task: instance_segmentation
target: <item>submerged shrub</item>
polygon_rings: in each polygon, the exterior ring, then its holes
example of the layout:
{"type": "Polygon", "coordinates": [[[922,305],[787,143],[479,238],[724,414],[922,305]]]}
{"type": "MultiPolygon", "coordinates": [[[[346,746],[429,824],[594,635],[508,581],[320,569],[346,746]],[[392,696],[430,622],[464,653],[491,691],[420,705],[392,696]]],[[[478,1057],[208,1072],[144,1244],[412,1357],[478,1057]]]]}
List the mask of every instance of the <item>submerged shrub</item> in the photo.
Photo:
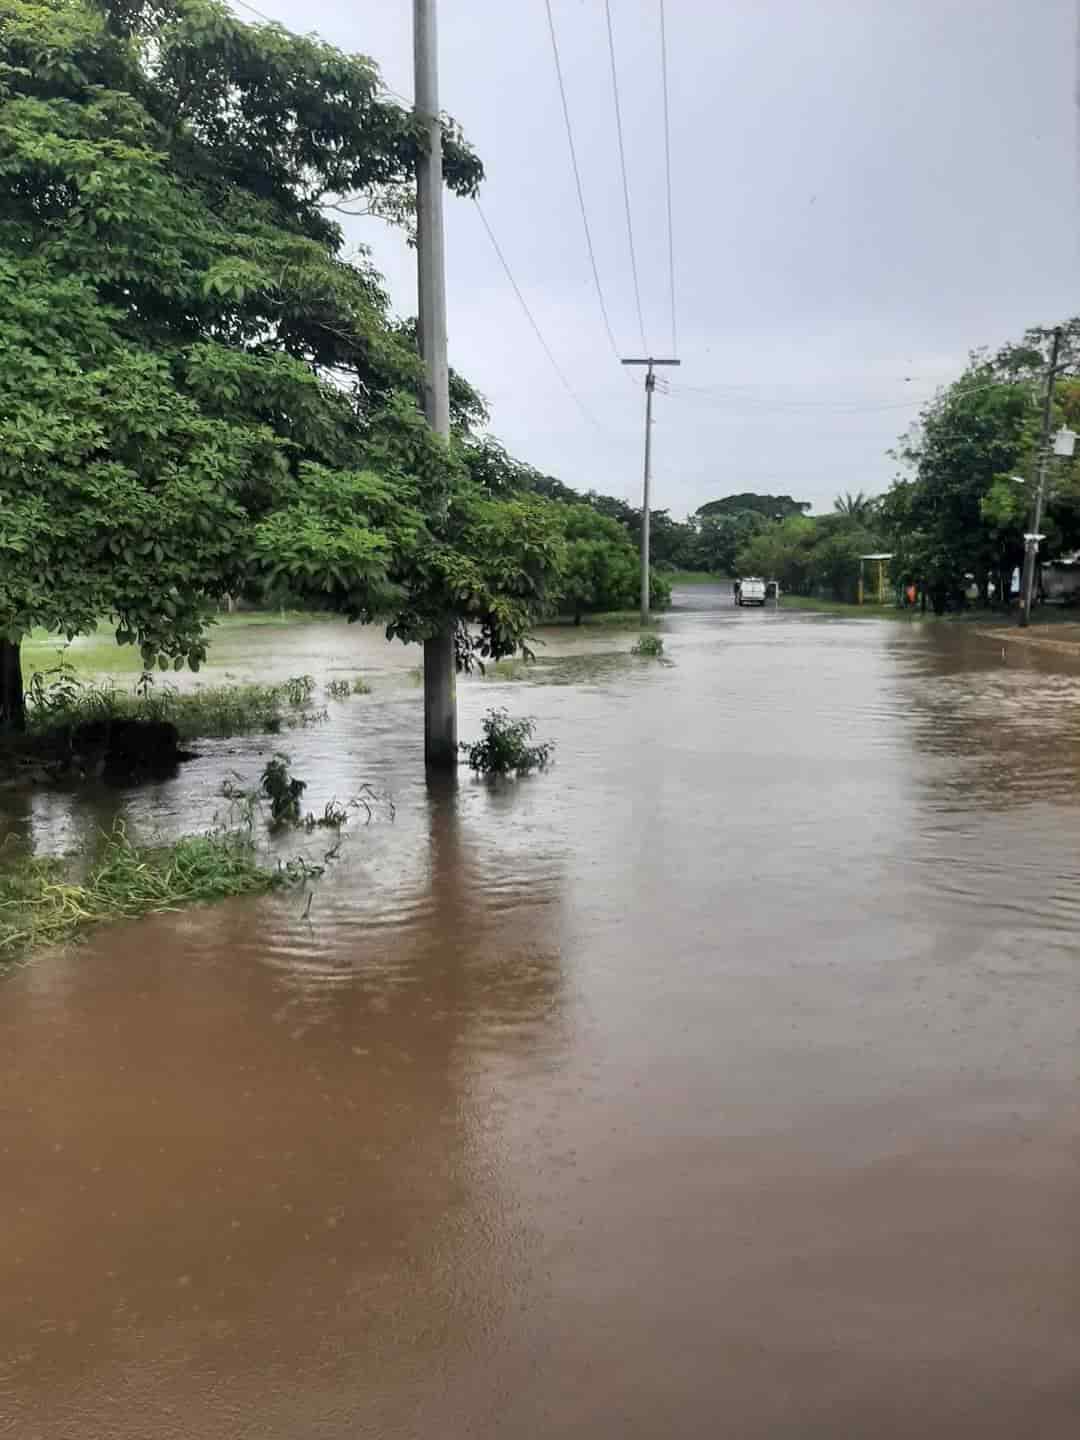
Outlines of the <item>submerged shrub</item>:
{"type": "Polygon", "coordinates": [[[643,633],[632,648],[631,653],[638,656],[655,658],[663,655],[664,645],[661,637],[651,633],[643,633]]]}
{"type": "Polygon", "coordinates": [[[298,825],[301,821],[300,801],[307,786],[305,782],[293,777],[288,769],[289,755],[277,752],[267,763],[263,770],[260,782],[261,793],[269,801],[271,816],[271,826],[277,828],[287,825],[298,825]]]}
{"type": "Polygon", "coordinates": [[[294,677],[283,685],[239,684],[200,687],[183,691],[171,685],[155,686],[152,674],[144,674],[133,693],[122,691],[113,686],[80,679],[70,665],[62,663],[48,671],[33,674],[27,688],[27,721],[30,734],[43,734],[90,722],[124,720],[167,722],[175,726],[180,739],[225,738],[240,734],[280,732],[285,722],[285,706],[289,706],[289,727],[319,723],[328,718],[328,711],[308,706],[315,687],[310,677],[294,677]]]}
{"type": "Polygon", "coordinates": [[[536,723],[529,717],[511,718],[505,708],[492,708],[481,721],[483,739],[472,743],[462,742],[460,747],[471,769],[478,774],[491,775],[523,774],[533,770],[546,768],[555,749],[551,742],[532,743],[536,723]]]}

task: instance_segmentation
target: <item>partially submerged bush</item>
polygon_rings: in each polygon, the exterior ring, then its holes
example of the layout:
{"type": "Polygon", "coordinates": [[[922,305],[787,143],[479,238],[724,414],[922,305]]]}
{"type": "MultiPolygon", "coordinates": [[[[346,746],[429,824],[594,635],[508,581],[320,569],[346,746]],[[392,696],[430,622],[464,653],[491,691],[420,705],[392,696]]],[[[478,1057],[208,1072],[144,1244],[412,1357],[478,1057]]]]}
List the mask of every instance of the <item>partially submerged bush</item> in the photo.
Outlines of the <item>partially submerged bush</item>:
{"type": "Polygon", "coordinates": [[[478,774],[491,775],[522,774],[548,766],[555,747],[551,742],[532,743],[536,723],[529,717],[512,719],[505,708],[492,708],[481,721],[483,739],[472,743],[462,742],[460,747],[471,769],[478,774]]]}
{"type": "Polygon", "coordinates": [[[222,738],[251,733],[279,733],[285,724],[290,728],[318,723],[328,718],[327,710],[310,708],[315,682],[308,676],[293,677],[282,685],[246,684],[206,686],[184,691],[170,685],[156,687],[152,675],[144,674],[133,694],[110,685],[81,680],[70,665],[62,663],[48,671],[34,673],[27,688],[27,721],[30,734],[46,734],[90,722],[135,721],[166,722],[175,726],[180,739],[222,738]]]}
{"type": "Polygon", "coordinates": [[[300,801],[307,786],[305,782],[293,777],[288,769],[289,755],[277,753],[266,763],[260,781],[260,791],[269,802],[272,828],[278,828],[288,825],[298,825],[301,821],[300,801]]]}
{"type": "Polygon", "coordinates": [[[638,656],[658,658],[663,655],[664,645],[661,637],[651,633],[643,633],[632,648],[631,653],[638,656]]]}

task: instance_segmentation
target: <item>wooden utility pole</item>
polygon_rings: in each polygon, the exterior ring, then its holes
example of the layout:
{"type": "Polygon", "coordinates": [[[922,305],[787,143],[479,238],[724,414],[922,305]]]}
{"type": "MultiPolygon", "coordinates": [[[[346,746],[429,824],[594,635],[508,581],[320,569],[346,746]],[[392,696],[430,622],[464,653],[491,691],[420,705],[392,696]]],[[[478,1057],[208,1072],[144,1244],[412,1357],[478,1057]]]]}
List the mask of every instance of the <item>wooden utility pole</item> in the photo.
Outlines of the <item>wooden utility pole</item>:
{"type": "Polygon", "coordinates": [[[622,359],[623,365],[647,367],[645,386],[646,397],[642,523],[641,536],[641,580],[640,617],[642,626],[649,624],[650,610],[650,507],[652,400],[656,384],[654,366],[680,366],[681,360],[670,358],[645,357],[622,359]]]}
{"type": "Polygon", "coordinates": [[[1031,530],[1025,536],[1025,550],[1021,592],[1020,627],[1029,626],[1038,547],[1042,537],[1040,530],[1050,452],[1050,433],[1055,379],[1062,336],[1062,329],[1058,326],[1053,333],[1045,384],[1037,484],[1035,492],[1031,530]]]}
{"type": "MultiPolygon", "coordinates": [[[[417,170],[418,322],[420,350],[424,364],[424,410],[431,429],[448,441],[450,435],[443,200],[442,132],[439,114],[436,0],[414,0],[414,111],[425,135],[417,170]]],[[[456,666],[453,621],[448,621],[438,633],[424,641],[425,764],[430,768],[451,769],[457,765],[456,666]]]]}

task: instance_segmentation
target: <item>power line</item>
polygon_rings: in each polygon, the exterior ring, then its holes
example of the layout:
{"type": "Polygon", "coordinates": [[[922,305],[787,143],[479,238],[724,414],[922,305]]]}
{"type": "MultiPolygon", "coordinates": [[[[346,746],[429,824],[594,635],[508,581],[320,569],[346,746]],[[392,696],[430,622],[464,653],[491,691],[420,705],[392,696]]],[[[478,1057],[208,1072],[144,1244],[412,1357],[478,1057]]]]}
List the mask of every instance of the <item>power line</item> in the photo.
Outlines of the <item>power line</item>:
{"type": "Polygon", "coordinates": [[[643,353],[648,354],[650,349],[645,334],[632,225],[630,201],[620,104],[611,9],[611,0],[605,0],[605,7],[619,154],[631,267],[637,314],[643,353]]]}
{"type": "Polygon", "coordinates": [[[611,325],[603,293],[585,204],[582,181],[578,163],[554,22],[551,0],[545,0],[551,42],[576,190],[581,215],[593,280],[607,336],[616,359],[621,358],[611,325]]]}
{"type": "Polygon", "coordinates": [[[666,31],[665,0],[659,0],[663,91],[664,139],[665,151],[667,223],[668,233],[669,286],[671,316],[672,355],[678,354],[673,227],[669,106],[669,88],[666,31]]]}
{"type": "Polygon", "coordinates": [[[555,357],[529,307],[478,199],[474,197],[473,201],[485,230],[510,284],[541,346],[562,384],[576,404],[584,417],[600,432],[606,434],[603,428],[585,405],[571,384],[555,357]]]}

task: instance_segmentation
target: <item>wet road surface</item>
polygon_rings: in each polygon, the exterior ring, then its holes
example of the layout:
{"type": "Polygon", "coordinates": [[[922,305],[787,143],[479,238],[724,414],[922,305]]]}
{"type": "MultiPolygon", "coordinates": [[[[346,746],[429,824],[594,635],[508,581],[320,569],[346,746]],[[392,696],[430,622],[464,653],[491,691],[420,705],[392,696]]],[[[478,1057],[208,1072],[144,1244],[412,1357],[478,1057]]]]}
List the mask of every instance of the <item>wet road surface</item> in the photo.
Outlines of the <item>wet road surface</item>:
{"type": "MultiPolygon", "coordinates": [[[[420,699],[400,649],[370,695],[332,708],[330,723],[276,740],[213,745],[172,784],[128,794],[4,798],[7,824],[43,845],[75,844],[118,808],[141,837],[208,822],[225,769],[255,775],[268,747],[287,745],[314,808],[367,780],[394,794],[398,816],[355,829],[304,918],[295,894],[118,926],[0,981],[0,1435],[26,1440],[308,1440],[378,1437],[737,1437],[741,1440],[1019,1436],[1071,1440],[1080,1430],[1080,873],[1080,665],[1063,656],[1001,648],[966,626],[850,622],[784,612],[735,612],[706,590],[663,623],[669,665],[629,658],[627,634],[559,632],[530,678],[462,684],[462,735],[492,703],[530,714],[558,747],[555,769],[514,786],[424,787],[420,699]]],[[[371,671],[372,636],[326,626],[250,638],[239,670],[371,671]]]]}

